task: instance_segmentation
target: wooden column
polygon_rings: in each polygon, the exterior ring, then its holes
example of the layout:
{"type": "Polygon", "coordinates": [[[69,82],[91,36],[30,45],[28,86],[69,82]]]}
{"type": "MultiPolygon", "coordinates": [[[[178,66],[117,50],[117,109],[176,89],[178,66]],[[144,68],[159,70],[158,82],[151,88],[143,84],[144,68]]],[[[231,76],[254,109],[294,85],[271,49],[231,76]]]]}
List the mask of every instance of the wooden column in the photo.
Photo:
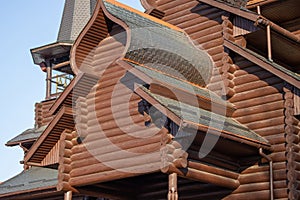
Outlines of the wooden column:
{"type": "Polygon", "coordinates": [[[46,63],[47,68],[45,69],[47,69],[46,74],[47,74],[46,81],[46,99],[50,99],[51,95],[52,85],[51,86],[52,82],[51,84],[52,74],[52,70],[51,63],[49,62],[46,63]]]}
{"type": "Polygon", "coordinates": [[[169,175],[169,185],[168,200],[178,200],[177,184],[177,174],[175,173],[173,173],[169,175]]]}
{"type": "Polygon", "coordinates": [[[272,58],[272,52],[271,37],[271,32],[270,25],[267,25],[267,45],[268,55],[268,59],[269,61],[273,61],[272,58]]]}
{"type": "Polygon", "coordinates": [[[67,191],[69,192],[66,192],[64,196],[64,200],[72,200],[72,191],[67,191]]]}

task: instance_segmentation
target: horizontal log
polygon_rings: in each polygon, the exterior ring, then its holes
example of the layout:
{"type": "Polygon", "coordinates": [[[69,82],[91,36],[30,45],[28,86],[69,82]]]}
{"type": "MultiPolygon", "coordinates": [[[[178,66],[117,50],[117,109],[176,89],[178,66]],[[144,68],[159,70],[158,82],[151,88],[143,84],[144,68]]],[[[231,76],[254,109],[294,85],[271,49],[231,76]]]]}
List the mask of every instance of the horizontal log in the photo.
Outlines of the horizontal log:
{"type": "Polygon", "coordinates": [[[284,134],[275,134],[277,135],[272,135],[264,136],[264,138],[268,140],[270,143],[271,144],[278,144],[285,143],[286,141],[284,134]]]}
{"type": "Polygon", "coordinates": [[[284,144],[275,144],[273,145],[272,146],[273,150],[274,148],[273,152],[275,153],[279,152],[283,152],[286,151],[286,145],[284,144]]]}
{"type": "Polygon", "coordinates": [[[103,122],[97,119],[88,121],[87,125],[88,127],[92,127],[96,126],[100,128],[101,126],[101,129],[98,129],[103,131],[113,129],[113,128],[126,126],[131,124],[133,127],[133,125],[137,125],[141,127],[144,127],[145,125],[145,121],[143,116],[139,115],[134,115],[136,116],[130,116],[130,118],[121,118],[108,121],[103,121],[103,122]]]}
{"type": "Polygon", "coordinates": [[[115,129],[110,129],[107,131],[101,132],[99,128],[93,130],[91,129],[88,130],[88,135],[85,139],[85,141],[92,141],[104,139],[111,139],[111,141],[117,142],[119,138],[120,135],[124,135],[124,134],[132,137],[135,139],[146,139],[160,133],[161,129],[157,128],[153,123],[150,127],[140,126],[134,126],[130,125],[121,129],[119,127],[115,129]]]}
{"type": "MultiPolygon", "coordinates": [[[[269,165],[254,165],[250,167],[241,172],[242,175],[241,176],[244,174],[254,174],[258,172],[265,172],[269,171],[269,165]]],[[[273,163],[273,169],[276,170],[286,169],[286,162],[285,161],[281,162],[273,163]]]]}
{"type": "MultiPolygon", "coordinates": [[[[269,190],[270,186],[270,182],[263,182],[259,183],[255,183],[247,184],[242,185],[231,194],[245,193],[259,191],[265,190],[269,190]]],[[[274,188],[278,189],[281,188],[285,188],[287,187],[287,183],[284,179],[284,181],[274,181],[273,186],[274,184],[274,188]]]]}
{"type": "Polygon", "coordinates": [[[279,101],[263,104],[251,107],[241,109],[237,109],[233,114],[234,119],[235,118],[239,117],[253,114],[257,114],[266,112],[270,111],[279,110],[284,108],[283,104],[283,100],[279,101]]]}
{"type": "Polygon", "coordinates": [[[197,5],[196,4],[195,2],[187,1],[183,1],[181,5],[183,6],[178,7],[178,3],[177,2],[173,2],[171,1],[169,2],[165,2],[158,7],[158,9],[163,11],[168,16],[173,14],[177,12],[183,11],[185,10],[193,7],[197,5]]]}
{"type": "MultiPolygon", "coordinates": [[[[203,44],[208,42],[209,41],[213,40],[217,38],[222,38],[222,34],[221,32],[217,32],[203,37],[202,38],[198,38],[196,41],[197,44],[203,44]]],[[[221,59],[221,57],[218,59],[216,60],[219,60],[221,59]]]]}
{"type": "Polygon", "coordinates": [[[246,100],[259,97],[264,97],[262,96],[273,94],[280,93],[282,90],[283,84],[281,83],[271,86],[268,86],[261,88],[251,90],[236,94],[235,96],[230,99],[230,101],[234,103],[239,101],[246,100]]]}
{"type": "Polygon", "coordinates": [[[207,50],[207,53],[211,56],[213,57],[213,55],[219,54],[224,52],[224,50],[223,46],[217,46],[219,47],[215,47],[207,50]]]}
{"type": "MultiPolygon", "coordinates": [[[[113,107],[114,110],[118,110],[118,108],[122,109],[123,108],[129,109],[134,107],[135,105],[137,108],[139,101],[140,103],[141,99],[137,97],[134,96],[134,98],[128,102],[124,103],[124,99],[126,99],[130,93],[127,93],[127,94],[123,96],[123,95],[116,97],[114,97],[113,101],[110,99],[100,102],[97,102],[101,99],[94,99],[98,101],[96,102],[95,102],[92,100],[88,107],[88,111],[91,112],[105,109],[106,112],[108,107],[113,107]]],[[[110,96],[110,98],[112,98],[111,94],[107,96],[105,96],[105,98],[110,96]]]]}
{"type": "Polygon", "coordinates": [[[90,185],[102,182],[110,181],[118,179],[131,177],[136,176],[140,173],[137,172],[145,171],[152,172],[156,172],[160,165],[160,161],[158,162],[154,163],[149,163],[141,165],[137,165],[132,167],[127,168],[123,168],[106,172],[100,172],[96,174],[91,174],[83,176],[75,177],[70,179],[70,185],[75,186],[90,185]]]}
{"type": "Polygon", "coordinates": [[[267,96],[260,97],[249,99],[239,101],[235,102],[234,103],[234,104],[238,109],[247,108],[263,104],[274,102],[278,101],[283,100],[282,95],[281,93],[274,93],[276,94],[265,95],[267,96]]]}
{"type": "Polygon", "coordinates": [[[261,120],[258,120],[254,122],[249,123],[245,123],[245,125],[249,128],[253,130],[253,129],[257,129],[266,127],[270,127],[280,125],[284,125],[284,122],[285,118],[286,117],[278,115],[281,117],[279,117],[273,118],[261,120]]]}
{"type": "Polygon", "coordinates": [[[74,154],[72,157],[73,162],[72,163],[72,168],[79,168],[83,166],[99,163],[99,160],[103,161],[111,161],[111,160],[124,158],[126,155],[133,156],[130,154],[134,154],[134,152],[140,152],[137,154],[146,154],[156,152],[158,152],[158,145],[156,144],[149,144],[143,146],[135,147],[127,149],[120,149],[116,148],[107,152],[103,152],[99,150],[99,152],[95,150],[93,150],[93,152],[86,151],[79,154],[74,154]]]}
{"type": "MultiPolygon", "coordinates": [[[[110,161],[102,161],[98,156],[96,157],[100,160],[98,163],[94,164],[90,164],[85,166],[81,166],[78,168],[73,167],[73,164],[72,166],[73,170],[69,173],[72,178],[85,175],[101,173],[114,170],[114,169],[129,168],[134,166],[145,165],[143,164],[154,163],[160,161],[160,156],[159,152],[155,152],[147,154],[137,155],[130,153],[129,152],[127,156],[125,152],[120,152],[124,157],[119,158],[121,159],[114,159],[110,161]]],[[[155,169],[159,171],[159,168],[155,169]]]]}
{"type": "Polygon", "coordinates": [[[234,73],[235,79],[236,84],[238,85],[248,83],[247,81],[252,82],[270,78],[275,76],[271,73],[266,71],[262,68],[250,62],[245,62],[243,67],[242,69],[238,69],[242,66],[237,63],[235,63],[238,70],[237,69],[234,73]]]}
{"type": "Polygon", "coordinates": [[[260,76],[258,75],[263,74],[267,77],[271,77],[272,76],[271,73],[267,72],[262,68],[257,65],[254,64],[246,60],[243,60],[239,62],[235,62],[237,69],[234,74],[236,76],[234,77],[246,76],[250,74],[256,76],[260,76]]]}
{"type": "MultiPolygon", "coordinates": [[[[270,178],[269,175],[269,171],[263,171],[265,172],[260,172],[249,174],[244,174],[239,177],[239,180],[241,185],[248,184],[255,184],[263,182],[269,182],[270,178]]],[[[284,169],[280,170],[275,170],[274,173],[274,179],[275,181],[286,180],[287,177],[286,170],[284,169]]]]}
{"type": "Polygon", "coordinates": [[[195,24],[185,28],[185,31],[191,35],[195,34],[193,33],[198,33],[204,30],[213,28],[219,25],[218,23],[212,20],[207,20],[209,21],[203,21],[205,22],[195,24]]]}
{"type": "MultiPolygon", "coordinates": [[[[207,155],[206,157],[202,158],[201,159],[202,162],[214,164],[214,165],[224,167],[225,169],[229,169],[233,171],[238,169],[240,166],[235,160],[217,156],[215,155],[207,155]]],[[[188,150],[189,158],[189,159],[198,160],[199,160],[199,153],[198,151],[188,150]]]]}
{"type": "Polygon", "coordinates": [[[95,116],[96,106],[99,107],[101,107],[101,112],[96,112],[97,114],[97,116],[104,116],[112,112],[113,109],[115,113],[116,112],[118,111],[121,112],[125,110],[132,110],[137,109],[138,105],[138,104],[141,100],[141,98],[134,95],[130,98],[130,102],[124,102],[124,95],[123,97],[122,95],[113,101],[113,105],[110,104],[110,100],[105,101],[107,102],[102,102],[102,104],[102,105],[95,102],[91,101],[91,104],[89,104],[88,109],[89,113],[85,116],[88,119],[95,116]],[[120,102],[122,98],[123,98],[123,101],[121,102],[120,102]],[[103,103],[105,104],[104,106],[103,103]]]}
{"type": "Polygon", "coordinates": [[[169,173],[179,173],[178,175],[183,177],[207,183],[211,183],[216,185],[232,189],[235,189],[239,187],[239,181],[237,180],[222,176],[211,173],[205,172],[188,167],[186,171],[186,173],[182,173],[182,172],[175,169],[170,169],[169,173]]]}
{"type": "MultiPolygon", "coordinates": [[[[251,91],[251,90],[263,87],[275,85],[282,82],[282,80],[276,77],[269,77],[271,78],[257,80],[257,81],[250,82],[246,82],[243,84],[240,83],[240,84],[235,87],[234,86],[234,90],[238,93],[244,92],[247,91],[251,91]]],[[[238,81],[234,80],[234,84],[237,84],[237,82],[238,81]]]]}
{"type": "Polygon", "coordinates": [[[240,123],[247,124],[252,122],[259,121],[267,119],[271,119],[276,117],[284,115],[283,114],[283,109],[279,109],[279,110],[270,111],[261,113],[255,114],[244,116],[236,117],[235,119],[239,121],[240,123]]]}
{"type": "Polygon", "coordinates": [[[223,45],[224,41],[223,38],[219,38],[209,41],[205,42],[201,44],[202,48],[206,49],[210,49],[217,46],[223,45]]]}
{"type": "Polygon", "coordinates": [[[200,38],[208,35],[211,34],[222,31],[222,27],[219,25],[220,26],[211,25],[211,27],[206,27],[208,28],[197,31],[193,30],[192,29],[189,33],[189,31],[185,31],[191,36],[189,37],[196,38],[200,38]]]}
{"type": "Polygon", "coordinates": [[[239,174],[225,169],[214,167],[200,163],[194,162],[189,160],[188,167],[201,171],[211,173],[222,176],[234,179],[238,179],[239,175],[239,174]]]}
{"type": "MultiPolygon", "coordinates": [[[[236,194],[232,194],[227,196],[222,200],[246,200],[244,199],[251,200],[263,200],[270,199],[270,191],[268,190],[259,190],[259,191],[244,193],[236,194]]],[[[283,199],[287,199],[287,188],[282,188],[278,189],[274,189],[275,198],[278,199],[282,198],[283,199]]]]}

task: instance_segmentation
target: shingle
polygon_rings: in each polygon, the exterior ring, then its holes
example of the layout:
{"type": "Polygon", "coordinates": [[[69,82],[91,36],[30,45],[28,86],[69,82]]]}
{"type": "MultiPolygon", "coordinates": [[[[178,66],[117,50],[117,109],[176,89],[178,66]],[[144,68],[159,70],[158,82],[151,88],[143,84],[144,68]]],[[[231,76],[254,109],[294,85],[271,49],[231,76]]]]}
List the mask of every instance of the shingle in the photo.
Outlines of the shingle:
{"type": "Polygon", "coordinates": [[[7,146],[8,145],[20,142],[27,140],[32,140],[36,139],[41,135],[44,130],[45,130],[46,126],[42,126],[42,127],[35,129],[36,128],[28,129],[26,130],[17,136],[7,142],[7,146]]]}
{"type": "Polygon", "coordinates": [[[87,23],[91,16],[96,4],[96,0],[66,0],[65,3],[63,14],[61,22],[57,41],[74,41],[87,23]]]}
{"type": "Polygon", "coordinates": [[[261,142],[262,143],[268,144],[268,141],[263,138],[251,130],[247,127],[241,124],[232,118],[213,113],[209,111],[199,108],[171,99],[164,97],[160,95],[154,94],[144,87],[141,86],[142,89],[152,97],[179,117],[184,120],[210,127],[214,128],[218,130],[232,133],[238,136],[240,136],[261,142]]]}
{"type": "Polygon", "coordinates": [[[158,72],[131,62],[126,62],[135,68],[141,71],[150,77],[157,80],[163,82],[161,83],[166,83],[177,88],[179,88],[189,92],[192,94],[195,94],[205,98],[213,100],[215,102],[222,104],[227,104],[232,107],[234,106],[230,103],[225,101],[220,97],[214,93],[205,88],[198,87],[196,86],[180,80],[158,72]]]}
{"type": "Polygon", "coordinates": [[[160,23],[137,13],[112,4],[106,1],[104,1],[106,7],[111,14],[125,22],[129,26],[131,34],[130,45],[125,57],[138,63],[147,65],[149,67],[201,86],[205,86],[209,79],[210,79],[213,65],[210,56],[204,51],[199,49],[193,44],[188,36],[184,32],[167,25],[162,22],[160,23]]]}
{"type": "Polygon", "coordinates": [[[58,171],[54,169],[43,168],[39,167],[32,167],[29,169],[24,171],[12,178],[0,184],[0,195],[16,192],[18,192],[37,189],[40,188],[49,187],[53,186],[54,187],[56,186],[57,182],[58,171]]]}

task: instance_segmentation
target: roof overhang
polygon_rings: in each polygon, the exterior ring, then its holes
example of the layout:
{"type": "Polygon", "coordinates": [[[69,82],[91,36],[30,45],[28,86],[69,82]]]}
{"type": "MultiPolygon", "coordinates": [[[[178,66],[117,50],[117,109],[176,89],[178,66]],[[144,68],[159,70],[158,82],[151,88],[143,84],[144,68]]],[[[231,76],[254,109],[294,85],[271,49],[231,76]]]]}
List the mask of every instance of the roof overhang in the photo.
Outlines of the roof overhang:
{"type": "Polygon", "coordinates": [[[47,59],[52,57],[56,55],[66,54],[66,53],[70,52],[73,42],[71,41],[68,41],[64,42],[57,42],[46,45],[40,47],[34,48],[30,50],[31,52],[34,63],[38,65],[39,64],[47,59]]]}
{"type": "Polygon", "coordinates": [[[41,162],[48,153],[53,148],[60,138],[60,133],[66,129],[70,129],[71,131],[74,127],[73,113],[72,108],[66,107],[62,107],[60,110],[53,119],[42,134],[33,145],[26,155],[24,159],[24,162],[28,164],[36,166],[40,166],[41,162]]]}

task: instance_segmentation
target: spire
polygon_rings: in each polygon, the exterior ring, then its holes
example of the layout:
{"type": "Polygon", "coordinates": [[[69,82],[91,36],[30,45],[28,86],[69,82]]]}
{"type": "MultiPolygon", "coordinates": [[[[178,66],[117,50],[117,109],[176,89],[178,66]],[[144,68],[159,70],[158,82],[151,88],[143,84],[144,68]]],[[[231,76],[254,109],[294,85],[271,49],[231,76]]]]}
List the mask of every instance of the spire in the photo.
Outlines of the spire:
{"type": "Polygon", "coordinates": [[[95,7],[97,0],[65,0],[65,4],[62,18],[59,31],[57,40],[58,42],[67,41],[74,41],[87,23],[91,16],[95,7]]]}

